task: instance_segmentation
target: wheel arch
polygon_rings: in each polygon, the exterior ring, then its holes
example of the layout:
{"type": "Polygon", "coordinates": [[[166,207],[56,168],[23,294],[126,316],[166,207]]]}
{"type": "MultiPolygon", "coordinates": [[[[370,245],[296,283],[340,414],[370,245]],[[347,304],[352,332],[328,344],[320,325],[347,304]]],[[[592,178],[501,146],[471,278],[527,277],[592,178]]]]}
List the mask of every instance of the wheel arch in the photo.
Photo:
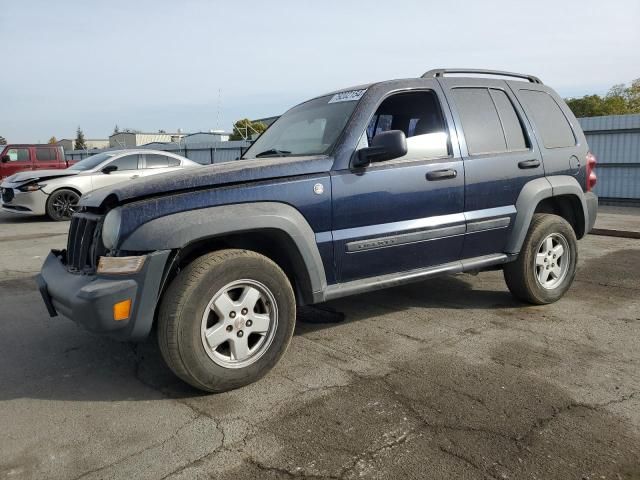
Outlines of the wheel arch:
{"type": "Polygon", "coordinates": [[[582,238],[586,233],[588,222],[588,212],[582,188],[576,179],[570,176],[552,176],[535,179],[525,184],[516,202],[517,213],[512,232],[506,246],[506,252],[515,254],[519,253],[532,220],[534,213],[551,213],[563,217],[572,227],[578,239],[582,238]]]}
{"type": "Polygon", "coordinates": [[[315,234],[303,216],[294,208],[286,204],[275,202],[259,202],[257,203],[225,205],[177,213],[155,219],[140,226],[121,243],[120,250],[133,251],[145,251],[170,249],[175,252],[169,266],[166,270],[164,284],[168,284],[177,270],[198,256],[222,248],[241,248],[257,252],[271,259],[282,268],[289,278],[296,294],[296,299],[299,304],[313,303],[326,288],[325,272],[315,239],[315,234]]]}

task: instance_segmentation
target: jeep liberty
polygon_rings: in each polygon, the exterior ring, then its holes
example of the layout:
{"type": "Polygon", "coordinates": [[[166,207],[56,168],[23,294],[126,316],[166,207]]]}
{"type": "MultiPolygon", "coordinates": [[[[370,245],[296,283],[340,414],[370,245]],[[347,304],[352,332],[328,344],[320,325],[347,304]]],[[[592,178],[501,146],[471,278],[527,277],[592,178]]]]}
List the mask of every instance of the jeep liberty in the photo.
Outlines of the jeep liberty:
{"type": "Polygon", "coordinates": [[[438,69],[416,78],[386,81],[342,90],[309,100],[288,110],[253,143],[240,160],[141,179],[91,192],[80,199],[80,211],[71,218],[67,249],[50,253],[38,278],[39,288],[50,315],[62,314],[90,330],[130,342],[146,339],[155,324],[162,357],[179,378],[203,391],[221,392],[252,383],[267,373],[285,352],[294,331],[296,307],[453,273],[501,268],[511,294],[525,302],[544,305],[562,298],[575,277],[578,254],[577,241],[593,228],[597,210],[595,163],[579,124],[563,100],[535,76],[486,70],[438,69]]]}

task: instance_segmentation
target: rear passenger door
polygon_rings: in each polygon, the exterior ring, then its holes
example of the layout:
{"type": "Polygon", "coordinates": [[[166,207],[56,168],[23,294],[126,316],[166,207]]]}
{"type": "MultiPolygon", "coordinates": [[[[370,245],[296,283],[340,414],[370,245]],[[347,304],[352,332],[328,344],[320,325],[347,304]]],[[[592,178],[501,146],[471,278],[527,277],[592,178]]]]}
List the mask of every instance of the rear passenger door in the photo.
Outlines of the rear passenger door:
{"type": "Polygon", "coordinates": [[[143,167],[141,171],[141,176],[147,176],[172,171],[180,167],[180,160],[166,155],[156,154],[144,154],[144,160],[143,167]]]}
{"type": "Polygon", "coordinates": [[[515,204],[522,188],[527,182],[544,175],[541,155],[524,112],[505,81],[480,79],[447,78],[440,80],[447,94],[455,121],[465,166],[465,216],[467,227],[463,249],[462,259],[503,252],[516,214],[515,204]]]}
{"type": "Polygon", "coordinates": [[[58,147],[34,147],[35,155],[34,170],[49,169],[55,169],[59,168],[60,164],[57,154],[58,147]]]}

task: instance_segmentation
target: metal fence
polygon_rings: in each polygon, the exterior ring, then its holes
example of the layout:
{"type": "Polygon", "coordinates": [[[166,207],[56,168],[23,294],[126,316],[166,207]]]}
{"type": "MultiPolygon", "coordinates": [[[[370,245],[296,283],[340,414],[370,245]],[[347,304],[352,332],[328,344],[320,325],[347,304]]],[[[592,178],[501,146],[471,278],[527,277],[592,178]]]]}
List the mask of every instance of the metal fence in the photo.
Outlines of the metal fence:
{"type": "Polygon", "coordinates": [[[591,151],[596,155],[598,162],[596,171],[599,178],[594,192],[600,197],[601,203],[640,205],[640,114],[578,118],[585,133],[591,151]]]}
{"type": "MultiPolygon", "coordinates": [[[[236,160],[244,153],[251,144],[249,141],[226,141],[224,142],[200,143],[189,144],[181,143],[158,143],[130,148],[159,150],[171,152],[185,157],[202,164],[218,163],[236,160]]],[[[123,148],[111,148],[107,149],[80,150],[65,151],[65,159],[70,160],[77,161],[102,152],[113,150],[120,150],[123,148]]]]}

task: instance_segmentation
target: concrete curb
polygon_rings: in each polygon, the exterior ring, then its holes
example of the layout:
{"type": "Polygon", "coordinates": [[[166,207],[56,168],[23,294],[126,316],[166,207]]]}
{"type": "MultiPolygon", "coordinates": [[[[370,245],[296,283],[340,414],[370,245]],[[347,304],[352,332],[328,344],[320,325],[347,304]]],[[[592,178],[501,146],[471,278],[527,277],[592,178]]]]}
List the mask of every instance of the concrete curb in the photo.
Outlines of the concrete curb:
{"type": "Polygon", "coordinates": [[[609,229],[597,228],[593,228],[589,233],[592,235],[608,236],[615,237],[623,238],[640,239],[640,232],[632,231],[621,230],[609,229]]]}

